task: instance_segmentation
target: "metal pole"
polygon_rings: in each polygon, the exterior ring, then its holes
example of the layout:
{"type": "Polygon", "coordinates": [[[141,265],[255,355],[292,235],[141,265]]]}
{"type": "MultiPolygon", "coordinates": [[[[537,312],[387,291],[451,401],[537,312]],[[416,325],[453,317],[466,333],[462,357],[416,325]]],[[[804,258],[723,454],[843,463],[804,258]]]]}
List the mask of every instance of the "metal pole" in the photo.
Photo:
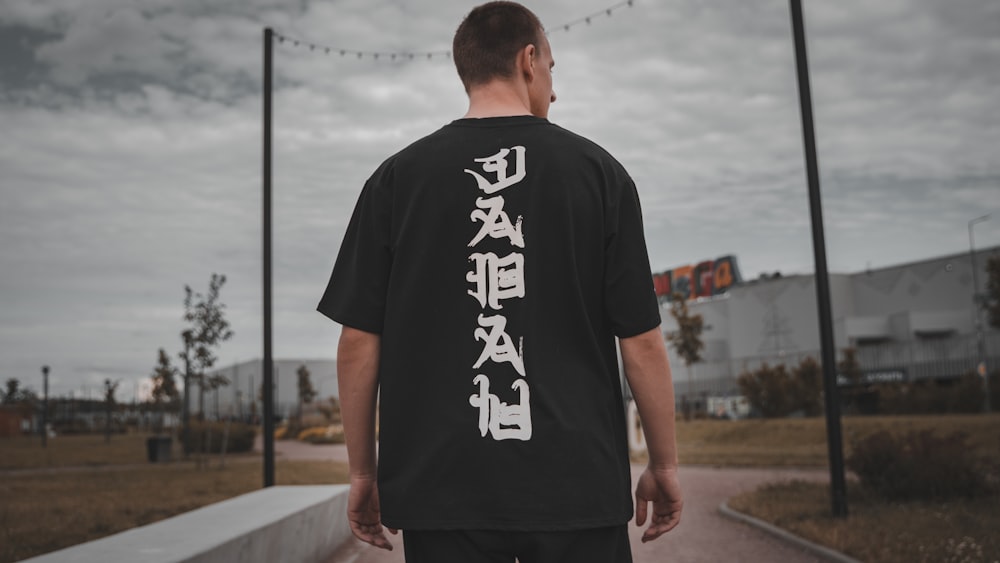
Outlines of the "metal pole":
{"type": "MultiPolygon", "coordinates": [[[[240,392],[239,379],[238,364],[234,364],[233,386],[234,392],[233,399],[234,405],[241,400],[240,392]]],[[[239,408],[240,413],[242,413],[242,405],[240,405],[239,408]]]]}
{"type": "MultiPolygon", "coordinates": [[[[184,336],[184,343],[185,350],[184,355],[184,367],[183,382],[184,386],[183,401],[181,407],[181,438],[182,452],[185,460],[189,457],[190,448],[189,444],[190,430],[190,383],[191,379],[190,358],[190,349],[191,345],[190,338],[184,336]]],[[[185,331],[185,335],[190,333],[185,331]]]]}
{"type": "Polygon", "coordinates": [[[982,303],[978,280],[978,267],[974,247],[974,241],[973,228],[974,224],[988,220],[992,215],[987,214],[968,221],[968,228],[973,284],[973,302],[977,343],[977,370],[983,378],[984,397],[983,410],[986,414],[991,412],[991,400],[989,382],[989,372],[986,363],[985,345],[982,321],[982,303]]]}
{"type": "Polygon", "coordinates": [[[790,0],[791,16],[794,39],[809,196],[815,266],[815,274],[820,333],[829,462],[830,466],[832,507],[834,517],[847,517],[846,485],[844,471],[839,394],[836,381],[836,357],[834,344],[828,271],[826,259],[817,154],[815,143],[804,24],[800,0],[790,0]]]}
{"type": "Polygon", "coordinates": [[[42,421],[42,440],[41,440],[43,448],[47,448],[47,424],[48,402],[48,391],[49,387],[48,384],[49,366],[46,365],[42,367],[43,381],[43,396],[42,421]]]}
{"type": "Polygon", "coordinates": [[[272,345],[272,226],[271,218],[272,172],[272,110],[273,30],[265,27],[263,62],[264,66],[263,81],[263,345],[264,349],[263,354],[263,443],[264,449],[263,484],[265,488],[275,485],[274,447],[273,368],[272,345]]]}

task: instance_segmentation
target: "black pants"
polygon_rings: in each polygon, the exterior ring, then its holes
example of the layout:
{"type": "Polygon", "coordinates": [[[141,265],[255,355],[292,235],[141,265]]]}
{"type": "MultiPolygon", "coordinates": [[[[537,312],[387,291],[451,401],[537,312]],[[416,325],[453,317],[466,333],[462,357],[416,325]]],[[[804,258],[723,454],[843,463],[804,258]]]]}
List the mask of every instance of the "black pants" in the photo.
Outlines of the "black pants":
{"type": "Polygon", "coordinates": [[[405,559],[407,563],[512,563],[516,560],[520,563],[632,563],[627,524],[618,526],[583,530],[527,532],[465,530],[423,531],[403,531],[405,559]]]}

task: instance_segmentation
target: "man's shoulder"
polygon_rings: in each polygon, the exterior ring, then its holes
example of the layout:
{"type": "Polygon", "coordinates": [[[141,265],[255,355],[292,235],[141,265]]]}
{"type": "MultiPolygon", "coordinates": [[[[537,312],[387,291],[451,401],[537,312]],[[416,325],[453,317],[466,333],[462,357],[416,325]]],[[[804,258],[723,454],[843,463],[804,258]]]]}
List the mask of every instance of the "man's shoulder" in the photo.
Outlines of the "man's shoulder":
{"type": "Polygon", "coordinates": [[[492,143],[500,138],[519,139],[517,135],[497,134],[498,129],[509,128],[511,134],[520,129],[526,135],[519,141],[525,143],[539,143],[547,146],[563,157],[573,155],[600,162],[605,165],[625,171],[623,165],[604,147],[591,139],[545,119],[531,118],[519,116],[520,120],[512,118],[509,122],[484,120],[471,126],[469,120],[461,119],[444,124],[436,130],[417,139],[387,158],[379,168],[384,171],[391,170],[408,163],[416,165],[461,152],[479,144],[478,137],[473,131],[489,128],[493,130],[488,137],[492,143]]]}
{"type": "Polygon", "coordinates": [[[615,161],[617,164],[617,159],[607,150],[604,147],[588,137],[582,135],[556,124],[552,124],[551,130],[553,135],[561,136],[563,141],[577,144],[581,150],[592,152],[596,155],[615,161]]]}

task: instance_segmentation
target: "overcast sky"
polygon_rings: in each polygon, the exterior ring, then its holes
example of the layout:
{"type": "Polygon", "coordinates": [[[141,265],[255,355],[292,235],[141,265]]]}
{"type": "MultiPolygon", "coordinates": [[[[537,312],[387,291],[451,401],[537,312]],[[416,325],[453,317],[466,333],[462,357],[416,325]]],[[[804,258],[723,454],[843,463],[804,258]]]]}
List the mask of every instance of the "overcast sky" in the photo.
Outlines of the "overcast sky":
{"type": "MultiPolygon", "coordinates": [[[[384,157],[464,113],[467,101],[448,57],[341,57],[336,49],[377,52],[447,52],[457,23],[475,3],[455,0],[212,0],[3,0],[0,9],[0,379],[16,377],[40,391],[40,365],[50,364],[52,394],[93,393],[104,379],[123,380],[119,399],[132,399],[134,381],[149,376],[161,346],[177,356],[185,283],[203,292],[213,271],[229,277],[221,294],[236,335],[220,349],[220,365],[261,357],[261,29],[269,25],[287,36],[335,48],[332,54],[282,42],[275,49],[275,356],[332,359],[339,328],[315,312],[360,187],[384,157]]],[[[566,30],[560,25],[615,5],[615,0],[540,0],[531,6],[552,33],[557,99],[549,119],[597,141],[620,159],[639,185],[653,270],[658,271],[734,253],[746,279],[764,272],[807,273],[813,269],[796,81],[786,1],[642,0],[566,30]]],[[[975,226],[976,246],[1000,245],[1000,3],[993,0],[805,1],[829,261],[834,272],[852,272],[968,250],[968,220],[987,213],[993,218],[975,226]]]]}

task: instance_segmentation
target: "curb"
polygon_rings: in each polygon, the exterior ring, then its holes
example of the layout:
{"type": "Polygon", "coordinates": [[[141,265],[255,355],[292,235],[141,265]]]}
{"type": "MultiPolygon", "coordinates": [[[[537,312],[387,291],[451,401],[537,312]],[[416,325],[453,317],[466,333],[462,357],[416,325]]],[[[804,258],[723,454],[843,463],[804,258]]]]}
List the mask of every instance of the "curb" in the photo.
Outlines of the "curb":
{"type": "Polygon", "coordinates": [[[840,552],[812,542],[762,520],[729,508],[728,503],[724,501],[718,508],[719,513],[731,519],[742,522],[772,535],[783,541],[790,543],[823,559],[835,563],[863,563],[858,560],[850,557],[840,552]]]}

